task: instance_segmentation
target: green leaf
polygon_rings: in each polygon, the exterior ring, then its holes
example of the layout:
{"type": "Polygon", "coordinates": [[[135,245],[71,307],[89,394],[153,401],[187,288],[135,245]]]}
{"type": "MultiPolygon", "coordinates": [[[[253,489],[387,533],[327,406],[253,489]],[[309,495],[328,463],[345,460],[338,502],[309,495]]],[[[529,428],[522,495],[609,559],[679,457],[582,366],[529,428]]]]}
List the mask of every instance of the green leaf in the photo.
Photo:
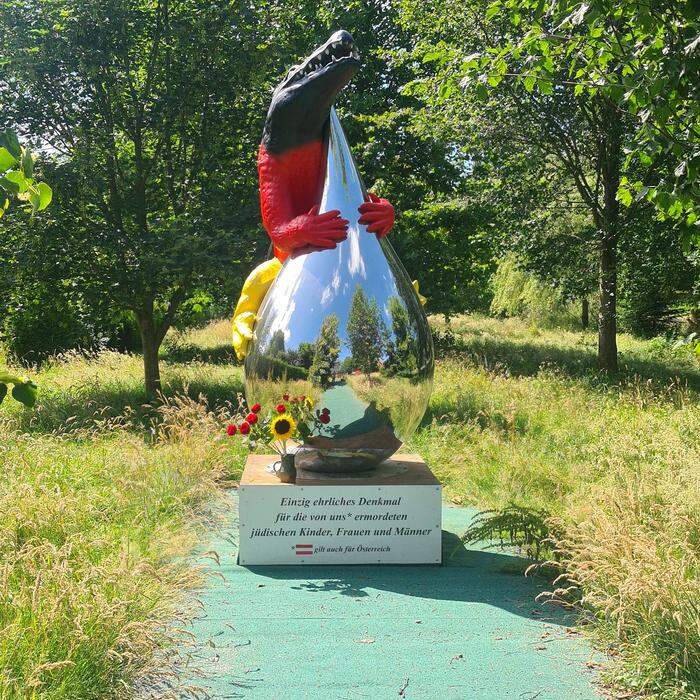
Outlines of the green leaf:
{"type": "Polygon", "coordinates": [[[502,6],[501,0],[496,0],[488,8],[485,14],[485,18],[488,22],[490,20],[498,14],[502,6]]]}
{"type": "Polygon", "coordinates": [[[440,86],[439,91],[439,95],[440,99],[447,99],[453,94],[455,85],[450,81],[446,81],[448,82],[443,82],[440,86]]]}
{"type": "Polygon", "coordinates": [[[20,171],[11,171],[6,173],[3,179],[8,181],[12,183],[17,186],[16,193],[21,194],[27,190],[29,186],[29,184],[23,173],[20,171]]]}
{"type": "Polygon", "coordinates": [[[488,96],[488,89],[484,83],[477,83],[475,88],[476,94],[479,99],[485,100],[488,96]]]}
{"type": "Polygon", "coordinates": [[[536,81],[535,76],[529,75],[524,78],[523,83],[525,88],[527,92],[532,92],[534,88],[536,81]]]}
{"type": "Polygon", "coordinates": [[[433,51],[426,53],[423,57],[423,62],[428,63],[440,60],[444,57],[445,53],[444,51],[433,51]]]}
{"type": "Polygon", "coordinates": [[[40,211],[44,210],[52,201],[52,189],[46,183],[40,182],[42,183],[38,183],[37,187],[39,194],[39,204],[37,210],[40,211]]]}
{"type": "Polygon", "coordinates": [[[29,189],[29,201],[32,208],[32,213],[36,213],[38,210],[40,202],[40,197],[38,189],[32,186],[29,189]]]}
{"type": "Polygon", "coordinates": [[[36,401],[37,391],[37,387],[31,380],[24,383],[15,385],[12,390],[12,396],[18,401],[28,407],[33,407],[36,401]]]}
{"type": "Polygon", "coordinates": [[[2,177],[0,180],[0,188],[11,194],[15,195],[19,193],[20,189],[19,185],[15,182],[11,180],[6,177],[2,177]]]}
{"type": "Polygon", "coordinates": [[[26,178],[31,178],[33,174],[33,158],[30,151],[28,149],[24,149],[24,152],[22,157],[21,164],[22,170],[26,178]]]}
{"type": "Polygon", "coordinates": [[[627,187],[621,186],[618,190],[616,197],[617,200],[625,206],[629,206],[632,202],[632,193],[627,187]]]}
{"type": "Polygon", "coordinates": [[[2,403],[4,399],[7,394],[8,388],[7,390],[7,385],[4,383],[0,383],[0,404],[2,403]]]}
{"type": "Polygon", "coordinates": [[[553,87],[551,82],[547,80],[538,80],[537,83],[539,91],[544,95],[551,95],[553,92],[553,87]]]}
{"type": "Polygon", "coordinates": [[[22,150],[17,137],[14,131],[8,129],[3,132],[0,132],[0,146],[5,148],[13,155],[16,160],[20,159],[22,154],[22,150]]]}
{"type": "Polygon", "coordinates": [[[14,166],[16,162],[16,160],[8,150],[4,147],[0,147],[0,172],[4,172],[14,166]]]}

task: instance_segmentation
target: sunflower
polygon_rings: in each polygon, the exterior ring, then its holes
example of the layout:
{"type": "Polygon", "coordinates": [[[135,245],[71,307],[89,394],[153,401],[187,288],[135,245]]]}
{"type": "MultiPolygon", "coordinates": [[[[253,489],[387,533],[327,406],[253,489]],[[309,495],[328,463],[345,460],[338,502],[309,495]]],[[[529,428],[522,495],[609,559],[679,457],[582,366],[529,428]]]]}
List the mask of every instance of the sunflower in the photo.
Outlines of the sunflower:
{"type": "Polygon", "coordinates": [[[273,437],[278,439],[285,440],[292,437],[296,430],[296,423],[293,417],[289,413],[284,413],[272,419],[270,426],[270,430],[273,437]]]}
{"type": "Polygon", "coordinates": [[[311,409],[314,407],[314,401],[310,397],[306,397],[305,399],[305,403],[308,408],[311,409]]]}

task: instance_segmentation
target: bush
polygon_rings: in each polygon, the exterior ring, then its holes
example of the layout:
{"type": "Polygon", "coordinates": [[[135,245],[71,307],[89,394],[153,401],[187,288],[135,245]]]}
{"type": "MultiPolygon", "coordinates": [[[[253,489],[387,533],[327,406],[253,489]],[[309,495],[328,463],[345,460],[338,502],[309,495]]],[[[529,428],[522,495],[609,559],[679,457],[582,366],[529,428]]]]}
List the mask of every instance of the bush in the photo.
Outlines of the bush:
{"type": "Polygon", "coordinates": [[[556,288],[543,284],[532,274],[520,268],[516,256],[508,253],[503,259],[491,279],[493,294],[490,310],[494,314],[507,317],[521,317],[535,326],[577,328],[581,325],[579,312],[572,303],[567,302],[556,288]]]}
{"type": "Polygon", "coordinates": [[[14,292],[9,312],[5,314],[0,331],[9,356],[25,364],[37,364],[53,354],[76,348],[90,348],[96,345],[95,330],[83,308],[55,290],[51,293],[41,285],[38,284],[29,289],[25,288],[14,292]]]}
{"type": "Polygon", "coordinates": [[[37,283],[13,288],[4,309],[0,310],[3,316],[0,322],[0,337],[9,357],[23,364],[39,364],[51,356],[71,350],[90,351],[108,347],[124,351],[135,351],[140,349],[140,335],[133,316],[128,313],[114,312],[104,304],[95,304],[84,297],[80,291],[71,286],[65,287],[37,283]]]}

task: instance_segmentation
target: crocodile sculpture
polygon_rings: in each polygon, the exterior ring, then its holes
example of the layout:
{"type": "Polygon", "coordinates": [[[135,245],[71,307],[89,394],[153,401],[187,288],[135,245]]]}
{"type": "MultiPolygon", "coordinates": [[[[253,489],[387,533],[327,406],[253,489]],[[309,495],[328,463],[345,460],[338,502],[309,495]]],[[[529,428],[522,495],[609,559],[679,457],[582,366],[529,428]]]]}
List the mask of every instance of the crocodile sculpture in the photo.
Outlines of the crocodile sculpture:
{"type": "MultiPolygon", "coordinates": [[[[287,257],[332,248],[346,238],[348,221],[340,217],[337,209],[319,214],[319,206],[325,173],[325,154],[331,106],[339,93],[360,69],[360,56],[348,31],[339,30],[298,65],[293,66],[274,91],[266,119],[258,155],[259,189],[263,224],[273,244],[274,258],[258,266],[246,279],[233,317],[233,344],[239,360],[245,357],[259,308],[266,293],[287,257]]],[[[369,200],[359,207],[359,222],[380,238],[388,234],[394,223],[394,208],[388,201],[372,193],[368,193],[369,200]]]]}
{"type": "MultiPolygon", "coordinates": [[[[324,144],[327,134],[330,108],[338,94],[358,71],[361,63],[351,35],[340,29],[299,64],[293,66],[274,92],[267,116],[258,156],[259,188],[263,223],[273,243],[275,256],[281,261],[290,255],[331,248],[346,237],[347,221],[335,210],[319,214],[318,209],[324,176],[325,159],[324,144]]],[[[381,238],[389,232],[394,222],[394,209],[387,200],[369,192],[369,201],[360,206],[360,222],[381,238]]]]}

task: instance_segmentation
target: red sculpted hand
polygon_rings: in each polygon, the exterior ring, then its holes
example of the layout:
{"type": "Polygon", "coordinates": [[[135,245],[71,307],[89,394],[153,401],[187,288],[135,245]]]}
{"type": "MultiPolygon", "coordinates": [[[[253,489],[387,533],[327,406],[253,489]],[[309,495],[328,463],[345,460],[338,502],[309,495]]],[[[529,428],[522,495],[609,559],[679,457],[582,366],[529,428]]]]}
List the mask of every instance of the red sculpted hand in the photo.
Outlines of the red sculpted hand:
{"type": "Polygon", "coordinates": [[[358,223],[366,225],[367,231],[375,233],[380,239],[387,235],[393,226],[395,219],[394,207],[385,199],[369,192],[370,201],[364,203],[358,208],[361,215],[358,223]]]}
{"type": "Polygon", "coordinates": [[[347,227],[349,222],[339,216],[339,210],[333,210],[319,214],[319,206],[315,205],[308,213],[296,217],[286,225],[286,230],[280,239],[281,247],[296,255],[312,251],[330,249],[335,248],[338,243],[346,239],[347,235],[347,227]]]}

